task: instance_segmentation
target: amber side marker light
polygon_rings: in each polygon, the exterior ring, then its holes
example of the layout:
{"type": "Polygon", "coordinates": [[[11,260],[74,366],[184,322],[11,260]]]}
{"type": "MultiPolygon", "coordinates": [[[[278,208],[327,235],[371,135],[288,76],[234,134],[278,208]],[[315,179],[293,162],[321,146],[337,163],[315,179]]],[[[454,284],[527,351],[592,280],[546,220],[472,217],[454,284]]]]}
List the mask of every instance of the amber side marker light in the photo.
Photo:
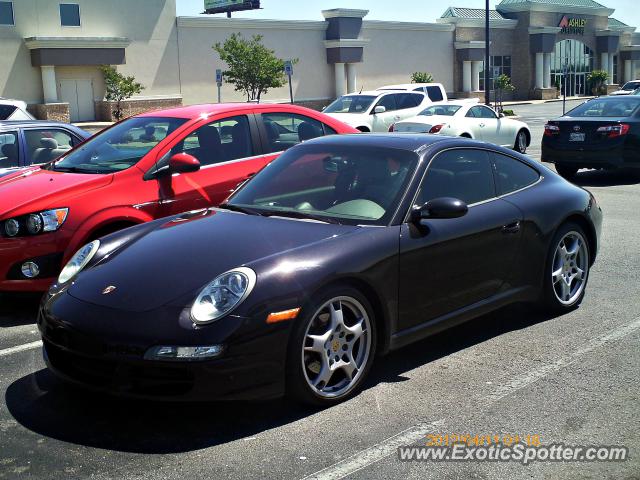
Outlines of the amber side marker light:
{"type": "Polygon", "coordinates": [[[266,322],[268,324],[277,323],[283,321],[290,320],[296,318],[300,310],[299,306],[298,308],[291,309],[279,312],[272,313],[268,315],[266,322]]]}

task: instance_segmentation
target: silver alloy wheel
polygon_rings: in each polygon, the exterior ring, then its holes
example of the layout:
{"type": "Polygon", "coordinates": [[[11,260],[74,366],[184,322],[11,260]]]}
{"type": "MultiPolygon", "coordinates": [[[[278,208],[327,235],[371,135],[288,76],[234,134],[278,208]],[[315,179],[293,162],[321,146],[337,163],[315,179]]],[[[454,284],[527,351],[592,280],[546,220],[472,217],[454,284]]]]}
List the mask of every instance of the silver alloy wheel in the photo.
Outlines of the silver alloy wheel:
{"type": "Polygon", "coordinates": [[[354,297],[340,296],[328,300],[315,312],[305,332],[302,354],[302,365],[305,378],[310,388],[319,396],[329,398],[343,396],[353,388],[362,374],[369,358],[371,350],[371,322],[365,309],[354,297]]]}
{"type": "Polygon", "coordinates": [[[527,145],[527,139],[526,135],[524,131],[520,131],[517,136],[517,140],[518,150],[520,153],[524,153],[526,151],[527,145]]]}
{"type": "Polygon", "coordinates": [[[556,247],[552,264],[552,272],[551,270],[553,288],[557,299],[562,305],[569,306],[576,302],[580,297],[585,287],[588,275],[589,263],[588,253],[586,241],[581,234],[575,231],[570,231],[563,236],[556,247]]]}

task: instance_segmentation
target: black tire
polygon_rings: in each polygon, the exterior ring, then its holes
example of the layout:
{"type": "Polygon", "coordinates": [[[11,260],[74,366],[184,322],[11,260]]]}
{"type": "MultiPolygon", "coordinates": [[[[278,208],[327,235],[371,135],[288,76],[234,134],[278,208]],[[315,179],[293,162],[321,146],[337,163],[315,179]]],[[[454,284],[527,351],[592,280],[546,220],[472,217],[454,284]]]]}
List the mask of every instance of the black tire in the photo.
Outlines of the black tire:
{"type": "MultiPolygon", "coordinates": [[[[550,244],[546,260],[543,281],[543,290],[540,297],[539,306],[548,313],[557,314],[573,310],[579,306],[583,299],[586,291],[591,263],[590,258],[591,247],[587,236],[582,227],[574,222],[567,222],[559,227],[554,236],[550,244]],[[559,271],[559,266],[563,265],[555,262],[557,249],[559,248],[560,242],[572,234],[576,234],[582,239],[585,249],[577,256],[581,256],[581,260],[574,260],[574,265],[582,260],[585,262],[582,266],[584,273],[584,279],[580,291],[576,291],[575,299],[573,296],[565,302],[561,301],[557,292],[557,286],[554,286],[554,271],[559,271]]],[[[566,267],[570,267],[569,263],[566,267]]]]}
{"type": "Polygon", "coordinates": [[[460,135],[460,137],[465,138],[471,139],[472,138],[470,134],[464,133],[460,135]]]}
{"type": "Polygon", "coordinates": [[[357,131],[358,130],[363,133],[370,133],[370,129],[368,127],[360,126],[362,127],[357,127],[357,131]]]}
{"type": "Polygon", "coordinates": [[[560,164],[556,164],[555,167],[556,170],[559,175],[568,180],[572,180],[575,176],[579,168],[560,164]]]}
{"type": "MultiPolygon", "coordinates": [[[[316,406],[329,406],[342,402],[354,394],[360,387],[367,376],[374,360],[376,345],[376,325],[373,310],[369,301],[360,291],[347,285],[336,285],[320,292],[303,308],[292,331],[288,347],[286,381],[287,395],[299,402],[316,406]],[[314,328],[322,314],[324,305],[336,298],[355,300],[365,311],[369,321],[370,328],[366,328],[368,339],[364,335],[354,343],[360,342],[360,346],[368,344],[368,353],[356,373],[349,379],[343,370],[334,370],[334,375],[343,375],[345,381],[354,383],[345,386],[345,391],[335,396],[328,396],[319,393],[309,384],[314,380],[307,376],[314,373],[310,369],[316,362],[319,372],[315,372],[319,378],[321,369],[319,353],[312,352],[303,353],[304,346],[310,344],[307,338],[307,329],[314,328]]],[[[329,346],[330,356],[343,350],[329,346]]],[[[348,311],[346,316],[351,316],[348,311]]]]}
{"type": "Polygon", "coordinates": [[[524,129],[522,129],[517,133],[516,138],[514,145],[514,150],[518,152],[518,153],[525,154],[526,152],[529,141],[527,133],[524,129]],[[521,135],[522,136],[524,137],[522,143],[520,140],[521,135]]]}

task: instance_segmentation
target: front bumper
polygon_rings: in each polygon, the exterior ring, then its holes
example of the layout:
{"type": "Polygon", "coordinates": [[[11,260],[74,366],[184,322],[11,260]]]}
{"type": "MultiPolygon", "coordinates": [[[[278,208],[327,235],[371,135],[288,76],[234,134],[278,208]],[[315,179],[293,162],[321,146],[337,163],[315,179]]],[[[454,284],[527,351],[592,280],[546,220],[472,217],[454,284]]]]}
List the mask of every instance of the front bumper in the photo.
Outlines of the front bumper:
{"type": "Polygon", "coordinates": [[[34,236],[12,238],[0,237],[0,291],[22,291],[45,292],[53,282],[62,267],[63,257],[70,238],[61,231],[34,236]],[[21,265],[28,261],[34,261],[40,268],[41,272],[36,278],[30,279],[21,274],[21,265]]]}
{"type": "Polygon", "coordinates": [[[182,307],[165,307],[145,313],[131,313],[85,303],[63,292],[55,296],[47,296],[42,302],[38,317],[38,325],[43,339],[45,360],[51,371],[61,379],[86,388],[119,396],[160,400],[182,401],[237,400],[276,398],[284,393],[285,363],[289,331],[288,324],[267,325],[264,318],[257,319],[229,316],[205,327],[189,327],[178,321],[182,307]],[[207,345],[222,344],[226,348],[219,357],[202,361],[166,361],[146,360],[142,357],[149,347],[160,345],[207,345]]]}

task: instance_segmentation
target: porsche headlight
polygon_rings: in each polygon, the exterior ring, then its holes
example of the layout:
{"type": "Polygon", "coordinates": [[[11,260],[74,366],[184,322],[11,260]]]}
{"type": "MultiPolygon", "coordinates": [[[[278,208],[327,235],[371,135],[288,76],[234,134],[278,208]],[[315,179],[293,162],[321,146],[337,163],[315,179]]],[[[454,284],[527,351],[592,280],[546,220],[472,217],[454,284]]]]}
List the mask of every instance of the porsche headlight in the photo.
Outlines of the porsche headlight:
{"type": "Polygon", "coordinates": [[[96,253],[100,245],[100,240],[96,240],[79,249],[73,256],[65,266],[58,277],[58,283],[63,284],[67,282],[78,274],[82,270],[83,270],[96,253]]]}
{"type": "Polygon", "coordinates": [[[211,322],[229,313],[241,303],[251,292],[256,282],[256,275],[254,271],[249,268],[243,267],[239,267],[224,273],[217,277],[212,282],[205,286],[196,299],[191,309],[191,315],[194,322],[202,324],[211,322]]]}

